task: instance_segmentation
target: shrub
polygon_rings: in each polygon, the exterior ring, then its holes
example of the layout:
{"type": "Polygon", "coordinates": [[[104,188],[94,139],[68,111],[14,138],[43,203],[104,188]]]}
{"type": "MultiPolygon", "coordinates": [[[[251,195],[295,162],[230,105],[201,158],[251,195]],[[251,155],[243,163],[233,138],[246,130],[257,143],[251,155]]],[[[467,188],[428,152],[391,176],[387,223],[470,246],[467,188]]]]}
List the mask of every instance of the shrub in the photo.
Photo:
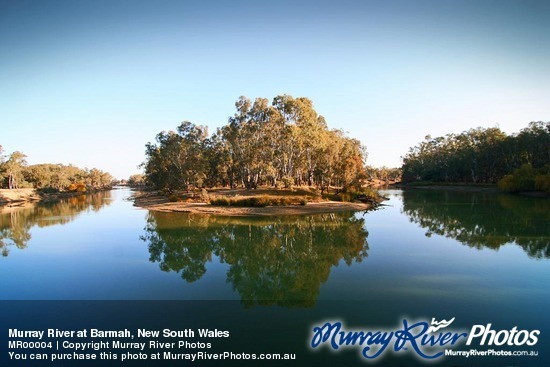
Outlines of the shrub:
{"type": "MultiPolygon", "coordinates": [[[[59,191],[58,189],[51,187],[46,187],[39,190],[40,192],[45,194],[54,193],[58,193],[59,191]]],[[[75,191],[73,190],[67,189],[69,190],[67,191],[75,191]]]]}
{"type": "Polygon", "coordinates": [[[535,190],[535,176],[536,172],[530,164],[524,164],[519,168],[514,171],[512,175],[507,175],[502,178],[497,184],[497,185],[501,190],[509,192],[528,191],[535,190]]]}
{"type": "Polygon", "coordinates": [[[171,194],[168,198],[169,201],[172,202],[176,202],[181,201],[181,200],[179,196],[175,194],[171,194]]]}
{"type": "Polygon", "coordinates": [[[82,183],[72,183],[67,187],[67,191],[72,192],[86,192],[86,185],[82,183]]]}
{"type": "Polygon", "coordinates": [[[541,191],[550,192],[550,175],[546,174],[547,175],[537,175],[535,178],[535,189],[539,191],[541,191]]]}
{"type": "Polygon", "coordinates": [[[498,181],[497,185],[500,190],[503,191],[509,192],[513,192],[517,191],[514,184],[514,179],[513,175],[507,175],[502,178],[502,179],[498,181]]]}
{"type": "Polygon", "coordinates": [[[262,196],[241,198],[241,197],[230,198],[226,197],[219,197],[210,199],[210,204],[213,205],[224,206],[247,207],[257,207],[276,206],[299,205],[307,205],[307,199],[303,197],[277,197],[264,195],[262,196]]]}
{"type": "Polygon", "coordinates": [[[210,204],[212,205],[225,206],[229,206],[230,204],[230,199],[226,197],[218,197],[210,199],[210,204]]]}
{"type": "Polygon", "coordinates": [[[208,192],[204,187],[203,189],[202,187],[200,196],[201,200],[208,202],[209,200],[209,196],[208,192]]]}
{"type": "Polygon", "coordinates": [[[287,197],[280,197],[278,200],[278,205],[284,206],[289,205],[292,203],[291,198],[287,197]]]}
{"type": "Polygon", "coordinates": [[[284,188],[288,189],[292,188],[293,182],[294,184],[294,179],[292,177],[288,176],[284,176],[282,179],[282,180],[284,187],[284,188]]]}

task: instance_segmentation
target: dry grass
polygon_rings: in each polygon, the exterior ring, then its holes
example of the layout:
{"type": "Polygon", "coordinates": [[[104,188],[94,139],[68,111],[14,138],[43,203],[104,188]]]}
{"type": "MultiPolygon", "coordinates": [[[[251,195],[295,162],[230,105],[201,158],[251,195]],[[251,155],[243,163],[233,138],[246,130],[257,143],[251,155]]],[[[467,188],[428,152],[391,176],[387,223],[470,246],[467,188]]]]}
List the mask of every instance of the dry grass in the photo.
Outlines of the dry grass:
{"type": "Polygon", "coordinates": [[[220,206],[252,207],[282,206],[295,205],[306,205],[308,201],[306,197],[300,196],[278,196],[263,195],[259,196],[240,197],[238,196],[232,197],[223,196],[217,197],[210,198],[210,204],[220,206]]]}

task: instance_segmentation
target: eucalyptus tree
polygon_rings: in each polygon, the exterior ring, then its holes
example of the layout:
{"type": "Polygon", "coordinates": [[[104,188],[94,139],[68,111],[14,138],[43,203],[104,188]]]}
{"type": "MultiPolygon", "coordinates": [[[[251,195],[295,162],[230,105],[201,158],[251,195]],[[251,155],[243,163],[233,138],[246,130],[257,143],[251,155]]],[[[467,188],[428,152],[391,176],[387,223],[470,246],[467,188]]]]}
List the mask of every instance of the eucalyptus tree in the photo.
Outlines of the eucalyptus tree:
{"type": "Polygon", "coordinates": [[[25,168],[27,164],[26,155],[18,151],[15,151],[9,155],[9,157],[2,165],[4,174],[8,189],[16,189],[24,186],[25,182],[23,173],[25,168]]]}
{"type": "Polygon", "coordinates": [[[366,151],[357,140],[347,137],[342,131],[329,131],[325,119],[314,110],[312,101],[304,97],[295,98],[288,95],[275,96],[271,104],[264,98],[257,98],[253,101],[242,96],[235,103],[236,112],[228,120],[227,124],[217,129],[213,135],[208,138],[205,128],[184,122],[176,132],[162,132],[157,135],[155,144],[149,142],[146,146],[146,160],[144,164],[147,183],[158,189],[173,190],[191,185],[195,187],[221,185],[233,187],[240,185],[252,190],[263,184],[278,186],[281,180],[287,188],[293,185],[328,186],[334,181],[345,189],[362,176],[366,151]]]}
{"type": "Polygon", "coordinates": [[[158,189],[164,189],[171,191],[179,188],[202,187],[206,176],[205,151],[207,132],[205,127],[195,125],[186,121],[181,123],[176,132],[171,131],[159,133],[156,138],[157,144],[149,143],[146,144],[146,160],[143,165],[144,165],[147,182],[154,187],[158,189]]]}
{"type": "Polygon", "coordinates": [[[5,169],[4,165],[5,159],[3,152],[3,148],[1,144],[0,147],[0,188],[3,188],[3,186],[5,179],[5,169]]]}
{"type": "Polygon", "coordinates": [[[428,135],[425,140],[409,150],[403,159],[403,180],[408,181],[419,180],[482,183],[494,183],[507,174],[512,172],[525,164],[531,165],[535,168],[540,168],[550,163],[550,122],[531,122],[528,127],[513,135],[507,135],[498,128],[481,128],[471,129],[458,134],[449,134],[445,136],[433,138],[428,135]]]}

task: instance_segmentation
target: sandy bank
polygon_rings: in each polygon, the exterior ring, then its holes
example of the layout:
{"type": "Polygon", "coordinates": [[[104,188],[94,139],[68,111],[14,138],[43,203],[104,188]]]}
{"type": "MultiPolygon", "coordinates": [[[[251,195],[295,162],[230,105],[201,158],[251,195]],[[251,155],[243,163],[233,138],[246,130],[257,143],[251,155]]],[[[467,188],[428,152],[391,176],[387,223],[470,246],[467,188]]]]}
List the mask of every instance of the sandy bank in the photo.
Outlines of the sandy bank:
{"type": "Polygon", "coordinates": [[[57,201],[63,199],[87,194],[88,193],[76,192],[59,192],[47,193],[39,192],[35,189],[31,188],[26,188],[24,189],[0,189],[0,206],[17,207],[21,206],[26,203],[45,202],[57,201]]]}
{"type": "Polygon", "coordinates": [[[0,205],[25,202],[38,201],[42,199],[35,189],[29,188],[23,189],[0,189],[0,205]]]}
{"type": "Polygon", "coordinates": [[[289,215],[298,215],[328,213],[339,212],[360,211],[372,208],[371,204],[361,203],[337,202],[331,201],[309,203],[305,205],[274,206],[262,207],[238,207],[216,206],[205,203],[197,202],[170,202],[164,197],[158,195],[150,194],[138,195],[134,196],[134,206],[154,211],[169,212],[181,212],[199,214],[206,214],[224,216],[266,216],[289,215]]]}

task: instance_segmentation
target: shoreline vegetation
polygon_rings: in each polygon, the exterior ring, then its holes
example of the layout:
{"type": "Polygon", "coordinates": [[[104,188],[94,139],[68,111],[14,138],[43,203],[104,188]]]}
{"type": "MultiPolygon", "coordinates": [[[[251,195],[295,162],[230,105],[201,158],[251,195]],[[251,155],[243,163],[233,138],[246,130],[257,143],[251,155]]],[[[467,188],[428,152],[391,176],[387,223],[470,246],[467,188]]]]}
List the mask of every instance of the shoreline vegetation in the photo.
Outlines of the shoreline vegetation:
{"type": "Polygon", "coordinates": [[[550,198],[550,192],[539,190],[520,190],[512,192],[503,190],[496,184],[468,184],[460,183],[438,182],[415,182],[411,183],[398,183],[391,186],[391,187],[401,189],[416,189],[440,191],[471,192],[476,192],[513,195],[527,196],[541,198],[550,198]]]}
{"type": "Polygon", "coordinates": [[[154,141],[146,144],[143,176],[134,175],[127,180],[131,185],[142,184],[156,193],[136,196],[134,205],[156,211],[176,211],[222,215],[285,215],[365,210],[376,207],[383,200],[376,191],[366,186],[376,173],[384,174],[386,181],[401,173],[395,169],[373,169],[366,165],[367,151],[360,141],[349,136],[342,130],[329,128],[326,119],[314,109],[312,101],[305,97],[295,98],[289,95],[278,95],[270,102],[265,98],[248,99],[242,95],[235,103],[236,113],[229,118],[227,123],[210,135],[207,127],[186,121],[182,122],[175,131],[160,131],[154,141]]]}
{"type": "Polygon", "coordinates": [[[112,189],[113,188],[105,188],[101,190],[87,191],[48,192],[39,190],[32,188],[24,188],[20,189],[0,189],[0,207],[5,206],[11,207],[16,206],[22,206],[28,203],[47,202],[57,201],[62,199],[105,191],[112,189]]]}
{"type": "Polygon", "coordinates": [[[0,205],[14,205],[12,203],[46,201],[53,201],[68,197],[78,196],[82,194],[110,190],[117,182],[109,173],[96,168],[84,169],[71,165],[44,163],[40,164],[28,165],[26,160],[27,156],[23,152],[15,151],[8,155],[4,154],[2,146],[0,144],[0,205]]]}
{"type": "Polygon", "coordinates": [[[278,95],[270,101],[265,98],[248,99],[242,95],[235,103],[236,112],[211,135],[207,127],[184,121],[173,131],[162,131],[156,135],[155,141],[145,144],[145,160],[140,166],[144,173],[130,176],[127,180],[117,181],[108,172],[60,164],[27,164],[25,155],[17,151],[5,156],[0,145],[0,190],[0,204],[52,200],[110,189],[117,184],[148,190],[148,194],[135,197],[135,205],[153,210],[216,213],[234,215],[262,215],[273,212],[283,213],[329,212],[347,210],[365,210],[379,205],[382,200],[374,188],[381,186],[461,191],[502,192],[545,198],[550,197],[550,122],[534,121],[518,133],[509,135],[497,128],[480,128],[433,138],[428,134],[424,141],[409,149],[400,168],[374,168],[366,164],[368,155],[365,145],[342,130],[330,129],[325,118],[314,109],[312,101],[305,97],[295,98],[289,95],[278,95]]]}
{"type": "Polygon", "coordinates": [[[385,200],[374,191],[369,191],[370,194],[356,193],[352,194],[348,193],[328,194],[321,195],[314,189],[307,188],[287,189],[275,189],[262,187],[255,189],[231,189],[217,188],[208,191],[204,189],[199,192],[188,192],[168,195],[155,191],[137,191],[133,198],[134,206],[152,211],[165,212],[178,212],[224,216],[262,216],[299,215],[359,211],[375,209],[385,200]]]}
{"type": "Polygon", "coordinates": [[[424,141],[409,149],[408,153],[403,157],[402,174],[403,183],[410,185],[425,186],[460,183],[467,185],[494,185],[504,192],[542,196],[550,192],[550,122],[537,121],[530,123],[518,133],[509,135],[501,131],[498,127],[470,129],[459,134],[449,134],[438,137],[426,136],[424,141]]]}

